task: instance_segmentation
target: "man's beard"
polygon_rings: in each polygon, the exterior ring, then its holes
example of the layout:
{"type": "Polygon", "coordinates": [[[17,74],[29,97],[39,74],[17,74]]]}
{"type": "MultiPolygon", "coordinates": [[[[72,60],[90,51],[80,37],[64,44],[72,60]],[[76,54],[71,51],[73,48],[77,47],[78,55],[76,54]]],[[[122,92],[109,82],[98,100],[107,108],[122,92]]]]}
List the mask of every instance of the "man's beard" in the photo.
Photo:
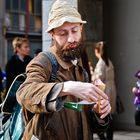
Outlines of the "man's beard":
{"type": "Polygon", "coordinates": [[[82,50],[80,43],[79,41],[79,43],[75,42],[76,43],[76,47],[74,48],[65,49],[64,51],[63,46],[60,46],[56,41],[55,43],[57,50],[56,52],[59,57],[64,61],[66,62],[70,62],[72,60],[79,59],[81,56],[81,48],[82,50]]]}

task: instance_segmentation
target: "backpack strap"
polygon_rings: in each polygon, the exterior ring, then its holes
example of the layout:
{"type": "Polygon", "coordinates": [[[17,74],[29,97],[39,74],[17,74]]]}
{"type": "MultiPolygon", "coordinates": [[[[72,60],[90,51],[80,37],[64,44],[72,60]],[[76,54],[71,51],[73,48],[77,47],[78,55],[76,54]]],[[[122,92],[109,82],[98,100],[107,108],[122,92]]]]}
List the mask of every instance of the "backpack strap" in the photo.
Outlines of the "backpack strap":
{"type": "Polygon", "coordinates": [[[43,51],[45,52],[41,52],[43,53],[47,56],[51,64],[52,68],[51,76],[50,77],[49,82],[54,82],[56,80],[58,68],[58,63],[54,55],[54,54],[49,51],[43,51]]]}
{"type": "Polygon", "coordinates": [[[6,114],[11,114],[13,111],[14,107],[17,103],[16,98],[16,92],[21,84],[25,81],[26,77],[26,75],[27,74],[24,73],[20,74],[15,78],[10,87],[3,102],[1,106],[1,111],[5,113],[6,114]]]}
{"type": "Polygon", "coordinates": [[[84,82],[89,82],[89,77],[87,72],[84,68],[83,70],[84,74],[84,82]]]}

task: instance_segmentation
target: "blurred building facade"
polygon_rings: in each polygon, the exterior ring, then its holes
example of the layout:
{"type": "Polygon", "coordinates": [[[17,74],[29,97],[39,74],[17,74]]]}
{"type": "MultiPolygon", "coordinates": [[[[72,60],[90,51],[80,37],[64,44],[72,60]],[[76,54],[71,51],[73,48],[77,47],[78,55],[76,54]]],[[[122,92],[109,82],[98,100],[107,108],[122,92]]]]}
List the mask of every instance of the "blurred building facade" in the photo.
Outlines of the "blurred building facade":
{"type": "Polygon", "coordinates": [[[0,7],[1,11],[0,17],[1,21],[0,30],[1,28],[0,41],[1,42],[0,44],[1,54],[3,55],[0,55],[0,64],[1,64],[3,68],[4,66],[13,53],[12,47],[11,45],[13,38],[17,36],[30,38],[28,39],[30,40],[31,54],[29,54],[33,56],[33,54],[34,50],[38,48],[42,48],[42,14],[41,1],[39,0],[4,0],[6,1],[1,1],[0,7]]]}

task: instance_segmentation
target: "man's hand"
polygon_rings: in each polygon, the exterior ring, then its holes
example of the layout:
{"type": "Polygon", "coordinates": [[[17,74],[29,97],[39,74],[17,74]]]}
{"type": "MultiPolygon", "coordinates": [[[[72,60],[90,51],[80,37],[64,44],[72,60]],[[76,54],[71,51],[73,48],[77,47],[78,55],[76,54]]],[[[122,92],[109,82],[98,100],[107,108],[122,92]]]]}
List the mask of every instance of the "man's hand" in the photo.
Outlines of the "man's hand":
{"type": "Polygon", "coordinates": [[[100,114],[101,115],[100,118],[102,118],[102,119],[106,117],[111,111],[111,106],[108,100],[102,99],[100,101],[100,105],[97,101],[97,105],[96,103],[93,108],[95,111],[96,112],[100,114]],[[98,107],[98,106],[100,106],[100,113],[98,107]]]}
{"type": "Polygon", "coordinates": [[[99,97],[101,97],[103,99],[108,100],[108,96],[100,89],[91,83],[87,83],[74,81],[67,81],[69,82],[64,82],[64,85],[61,93],[60,96],[69,95],[71,95],[81,99],[84,100],[91,102],[98,102],[99,97]]]}

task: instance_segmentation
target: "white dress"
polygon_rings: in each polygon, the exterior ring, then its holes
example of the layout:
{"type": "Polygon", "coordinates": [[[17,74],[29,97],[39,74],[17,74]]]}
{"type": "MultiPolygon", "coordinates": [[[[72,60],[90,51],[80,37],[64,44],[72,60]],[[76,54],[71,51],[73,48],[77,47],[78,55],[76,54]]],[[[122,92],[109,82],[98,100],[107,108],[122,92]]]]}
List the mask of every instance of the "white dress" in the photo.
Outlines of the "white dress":
{"type": "Polygon", "coordinates": [[[112,63],[109,59],[109,66],[106,65],[102,58],[101,57],[97,63],[92,76],[92,80],[94,81],[94,80],[99,78],[101,79],[104,84],[105,82],[106,87],[105,89],[105,93],[108,95],[109,99],[112,109],[111,114],[112,112],[112,114],[116,112],[116,88],[114,78],[114,68],[112,63]]]}

